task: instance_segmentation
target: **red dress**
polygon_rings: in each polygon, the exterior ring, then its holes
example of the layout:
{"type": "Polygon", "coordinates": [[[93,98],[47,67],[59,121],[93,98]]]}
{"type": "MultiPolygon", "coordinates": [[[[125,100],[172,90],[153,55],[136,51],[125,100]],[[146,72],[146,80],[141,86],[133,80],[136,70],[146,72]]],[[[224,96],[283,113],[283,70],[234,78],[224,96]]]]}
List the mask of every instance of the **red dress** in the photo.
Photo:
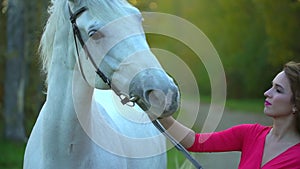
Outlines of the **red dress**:
{"type": "Polygon", "coordinates": [[[196,134],[194,144],[187,150],[194,152],[214,152],[237,151],[241,151],[241,158],[240,163],[238,169],[300,169],[300,143],[296,144],[274,158],[261,167],[262,160],[265,141],[267,135],[271,129],[271,127],[264,126],[257,124],[243,124],[228,129],[223,131],[210,133],[196,134]]]}

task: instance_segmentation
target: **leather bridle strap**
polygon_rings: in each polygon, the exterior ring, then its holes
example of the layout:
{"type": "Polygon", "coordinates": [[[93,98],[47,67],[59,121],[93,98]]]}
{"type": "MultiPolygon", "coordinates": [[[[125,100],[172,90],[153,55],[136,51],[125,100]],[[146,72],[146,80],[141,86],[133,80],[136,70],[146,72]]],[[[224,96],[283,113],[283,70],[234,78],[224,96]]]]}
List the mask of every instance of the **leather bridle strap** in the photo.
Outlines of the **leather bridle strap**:
{"type": "Polygon", "coordinates": [[[154,120],[153,122],[152,120],[153,125],[167,138],[168,138],[170,142],[174,145],[176,149],[182,153],[194,166],[197,169],[203,169],[201,165],[199,164],[197,160],[195,160],[183,146],[174,138],[170,135],[164,127],[160,124],[158,120],[154,120]]]}
{"type": "MultiPolygon", "coordinates": [[[[95,71],[100,77],[110,88],[112,87],[111,84],[110,80],[105,75],[97,66],[93,58],[92,58],[90,53],[86,46],[84,41],[83,40],[79,29],[76,23],[76,19],[84,12],[89,9],[85,7],[82,7],[74,13],[73,14],[71,10],[69,5],[68,7],[70,15],[70,20],[72,25],[73,31],[74,41],[75,39],[76,50],[79,62],[80,62],[79,53],[77,42],[77,38],[78,39],[82,47],[87,54],[88,60],[89,58],[91,62],[96,71],[95,71]]],[[[82,67],[80,63],[79,65],[82,72],[82,67]]],[[[83,74],[84,79],[86,80],[85,76],[83,74]]]]}
{"type": "MultiPolygon", "coordinates": [[[[97,73],[104,82],[118,95],[121,100],[121,103],[124,104],[132,103],[133,104],[128,106],[134,106],[134,105],[139,99],[140,98],[134,96],[130,97],[125,94],[123,94],[112,86],[111,82],[103,72],[99,69],[86,46],[83,40],[79,29],[76,23],[76,19],[84,12],[89,9],[85,7],[82,7],[78,10],[76,12],[72,13],[70,6],[68,6],[70,15],[70,20],[72,25],[75,44],[80,70],[81,70],[83,78],[87,83],[87,81],[84,75],[82,67],[80,61],[79,51],[78,47],[77,40],[78,39],[82,47],[87,54],[88,59],[90,60],[97,73]]],[[[170,140],[170,141],[177,149],[178,150],[183,153],[186,158],[198,169],[203,169],[201,165],[194,159],[182,145],[173,138],[159,122],[158,120],[151,121],[155,127],[170,140]]]]}
{"type": "Polygon", "coordinates": [[[77,39],[79,40],[80,44],[86,53],[88,58],[91,62],[93,66],[95,69],[95,71],[98,75],[104,82],[106,84],[113,90],[120,99],[122,104],[125,105],[125,104],[132,107],[134,106],[136,101],[140,99],[139,98],[135,96],[128,96],[127,94],[123,93],[113,86],[110,80],[98,67],[95,62],[90,53],[82,37],[79,29],[77,25],[76,20],[81,14],[87,10],[89,9],[85,7],[82,7],[78,10],[75,12],[73,14],[69,5],[68,6],[70,16],[70,20],[72,25],[73,33],[75,44],[77,55],[78,60],[79,68],[83,77],[86,82],[88,82],[83,72],[83,68],[82,68],[80,59],[78,43],[77,44],[77,39]]]}

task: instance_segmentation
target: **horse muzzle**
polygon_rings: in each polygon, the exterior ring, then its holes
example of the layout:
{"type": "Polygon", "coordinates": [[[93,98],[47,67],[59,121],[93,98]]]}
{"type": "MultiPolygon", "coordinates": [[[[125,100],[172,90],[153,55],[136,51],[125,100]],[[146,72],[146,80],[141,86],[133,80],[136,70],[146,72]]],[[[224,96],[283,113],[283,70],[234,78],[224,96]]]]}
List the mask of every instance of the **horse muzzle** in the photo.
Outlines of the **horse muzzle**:
{"type": "Polygon", "coordinates": [[[180,96],[178,88],[174,82],[173,79],[168,76],[163,70],[155,68],[150,68],[142,71],[137,74],[132,80],[129,87],[129,95],[136,98],[136,102],[150,117],[155,119],[170,116],[178,110],[179,104],[179,100],[180,96]]]}

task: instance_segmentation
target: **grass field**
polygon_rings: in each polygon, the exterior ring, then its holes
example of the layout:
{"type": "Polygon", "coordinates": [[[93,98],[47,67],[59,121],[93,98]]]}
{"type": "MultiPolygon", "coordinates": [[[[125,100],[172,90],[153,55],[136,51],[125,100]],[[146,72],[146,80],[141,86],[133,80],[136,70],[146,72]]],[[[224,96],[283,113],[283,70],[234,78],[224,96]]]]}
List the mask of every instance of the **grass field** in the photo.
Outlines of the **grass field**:
{"type": "MultiPolygon", "coordinates": [[[[2,138],[0,138],[0,153],[1,151],[0,160],[0,169],[20,169],[22,168],[24,152],[25,148],[25,143],[16,143],[7,141],[2,138]]],[[[226,104],[226,108],[233,111],[250,112],[256,113],[257,112],[262,112],[263,108],[263,100],[227,100],[226,104]]],[[[182,166],[185,160],[185,157],[179,152],[174,148],[168,151],[168,169],[186,169],[191,167],[182,166]]],[[[209,98],[205,98],[201,100],[209,102],[209,98]]],[[[0,127],[1,131],[3,126],[0,127]]]]}
{"type": "MultiPolygon", "coordinates": [[[[17,143],[5,141],[6,140],[2,139],[0,141],[0,148],[1,153],[0,160],[0,168],[3,169],[22,169],[24,151],[25,149],[25,144],[23,143],[17,143]]],[[[174,148],[168,151],[168,169],[171,169],[180,168],[185,159],[183,155],[174,148]]]]}
{"type": "Polygon", "coordinates": [[[22,169],[23,157],[24,155],[25,145],[24,143],[20,143],[10,142],[3,139],[1,139],[0,142],[0,153],[1,151],[0,160],[0,168],[3,169],[22,169]]]}

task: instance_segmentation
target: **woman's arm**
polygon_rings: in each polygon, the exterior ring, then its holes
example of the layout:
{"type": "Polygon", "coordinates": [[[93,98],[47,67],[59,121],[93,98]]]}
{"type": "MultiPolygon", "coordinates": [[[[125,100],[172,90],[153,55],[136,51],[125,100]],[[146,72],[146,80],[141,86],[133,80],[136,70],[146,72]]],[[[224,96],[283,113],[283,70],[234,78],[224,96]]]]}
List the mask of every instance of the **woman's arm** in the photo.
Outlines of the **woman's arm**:
{"type": "Polygon", "coordinates": [[[189,128],[183,125],[177,121],[172,117],[165,117],[167,118],[159,119],[159,122],[163,125],[165,129],[167,129],[170,134],[186,148],[188,148],[192,146],[194,142],[195,138],[195,132],[189,128]]]}

